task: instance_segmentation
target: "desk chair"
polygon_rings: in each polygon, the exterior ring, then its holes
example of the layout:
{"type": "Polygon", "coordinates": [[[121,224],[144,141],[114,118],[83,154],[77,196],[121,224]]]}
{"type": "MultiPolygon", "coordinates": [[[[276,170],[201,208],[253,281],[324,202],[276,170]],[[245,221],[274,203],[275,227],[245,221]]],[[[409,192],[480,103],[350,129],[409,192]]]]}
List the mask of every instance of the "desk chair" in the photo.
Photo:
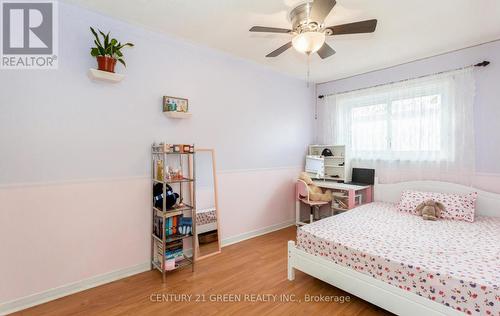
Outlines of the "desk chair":
{"type": "MultiPolygon", "coordinates": [[[[317,212],[319,215],[319,210],[321,206],[330,204],[329,202],[321,201],[311,201],[309,196],[309,192],[307,184],[302,180],[298,179],[296,185],[296,193],[297,203],[304,203],[310,207],[310,223],[314,222],[314,212],[317,212]]],[[[296,226],[305,225],[309,223],[300,222],[300,206],[296,208],[296,226]]]]}

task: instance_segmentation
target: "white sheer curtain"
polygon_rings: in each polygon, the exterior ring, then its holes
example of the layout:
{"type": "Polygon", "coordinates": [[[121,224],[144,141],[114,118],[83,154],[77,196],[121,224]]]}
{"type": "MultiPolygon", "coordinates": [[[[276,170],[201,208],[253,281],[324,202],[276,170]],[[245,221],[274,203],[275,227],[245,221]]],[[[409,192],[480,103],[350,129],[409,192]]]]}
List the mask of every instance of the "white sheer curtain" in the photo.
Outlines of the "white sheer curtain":
{"type": "Polygon", "coordinates": [[[328,96],[319,111],[318,141],[322,143],[345,144],[348,149],[348,158],[352,167],[364,167],[375,168],[380,182],[386,183],[411,180],[438,180],[469,184],[474,170],[473,104],[475,88],[473,72],[473,67],[462,70],[371,88],[328,96]]]}

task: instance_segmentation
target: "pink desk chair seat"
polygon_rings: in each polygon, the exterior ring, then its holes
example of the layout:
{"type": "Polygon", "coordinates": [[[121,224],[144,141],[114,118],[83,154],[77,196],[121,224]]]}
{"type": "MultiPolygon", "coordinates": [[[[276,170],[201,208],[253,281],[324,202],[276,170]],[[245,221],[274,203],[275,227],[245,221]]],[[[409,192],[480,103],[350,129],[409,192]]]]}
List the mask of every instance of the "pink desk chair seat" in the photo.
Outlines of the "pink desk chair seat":
{"type": "MultiPolygon", "coordinates": [[[[319,215],[319,210],[321,206],[330,204],[329,202],[321,201],[311,201],[310,199],[308,187],[306,183],[302,180],[298,179],[296,185],[296,196],[297,200],[309,206],[310,208],[310,223],[314,222],[314,212],[317,212],[319,215]]],[[[300,221],[300,206],[296,215],[296,226],[303,225],[308,224],[300,221]]]]}

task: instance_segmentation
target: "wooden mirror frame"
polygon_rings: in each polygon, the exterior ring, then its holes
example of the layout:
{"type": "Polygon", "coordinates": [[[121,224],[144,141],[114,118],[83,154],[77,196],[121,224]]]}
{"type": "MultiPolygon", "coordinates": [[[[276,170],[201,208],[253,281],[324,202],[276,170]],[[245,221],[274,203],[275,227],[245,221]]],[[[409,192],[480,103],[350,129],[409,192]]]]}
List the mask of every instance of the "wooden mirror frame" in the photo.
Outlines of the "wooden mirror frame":
{"type": "MultiPolygon", "coordinates": [[[[195,249],[193,249],[193,255],[195,260],[201,260],[212,256],[221,253],[220,225],[219,208],[218,202],[217,179],[216,168],[215,153],[215,149],[199,148],[195,148],[195,153],[202,152],[210,152],[212,157],[212,171],[213,175],[214,195],[214,199],[215,209],[217,221],[217,234],[218,250],[212,253],[202,256],[199,255],[199,246],[198,235],[195,228],[195,235],[192,237],[195,238],[195,249]]],[[[191,157],[189,163],[193,166],[193,161],[191,157]]],[[[193,201],[196,197],[192,195],[191,200],[193,201]]],[[[194,212],[195,212],[194,216],[198,215],[196,214],[197,210],[195,208],[194,212]]],[[[197,184],[195,183],[191,183],[191,187],[197,184]]],[[[192,178],[194,174],[190,174],[190,178],[192,178]]],[[[190,170],[194,170],[191,167],[190,170]]],[[[191,190],[192,194],[194,190],[191,190]]]]}

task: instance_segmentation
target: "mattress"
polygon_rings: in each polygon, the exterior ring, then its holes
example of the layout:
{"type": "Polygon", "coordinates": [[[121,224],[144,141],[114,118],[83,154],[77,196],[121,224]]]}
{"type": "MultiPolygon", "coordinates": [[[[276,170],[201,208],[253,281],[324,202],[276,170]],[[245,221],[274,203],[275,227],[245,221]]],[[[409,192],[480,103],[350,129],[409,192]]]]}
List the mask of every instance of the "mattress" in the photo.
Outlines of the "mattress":
{"type": "Polygon", "coordinates": [[[478,216],[474,223],[452,220],[424,221],[421,217],[397,211],[395,204],[376,202],[358,207],[342,214],[324,219],[302,227],[297,231],[297,247],[311,254],[329,259],[335,263],[368,275],[397,287],[445,305],[467,314],[482,315],[500,315],[500,218],[478,216]]]}
{"type": "Polygon", "coordinates": [[[216,217],[216,212],[215,208],[209,208],[205,209],[200,209],[196,211],[196,225],[198,226],[208,224],[215,222],[216,222],[217,218],[216,217]]]}

